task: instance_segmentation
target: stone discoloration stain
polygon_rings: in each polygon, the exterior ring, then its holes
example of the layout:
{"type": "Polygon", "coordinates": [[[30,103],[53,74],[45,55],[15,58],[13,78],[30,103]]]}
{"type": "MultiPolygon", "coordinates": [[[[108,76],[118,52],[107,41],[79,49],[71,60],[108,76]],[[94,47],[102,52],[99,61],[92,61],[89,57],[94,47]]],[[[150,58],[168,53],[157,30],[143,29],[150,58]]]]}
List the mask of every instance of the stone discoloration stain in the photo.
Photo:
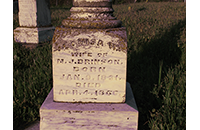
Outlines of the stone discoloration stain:
{"type": "Polygon", "coordinates": [[[86,12],[90,13],[88,12],[93,13],[101,13],[105,12],[109,13],[113,13],[115,11],[110,7],[72,7],[70,10],[71,13],[81,13],[86,12]]]}
{"type": "MultiPolygon", "coordinates": [[[[117,51],[121,51],[125,53],[127,52],[127,44],[125,28],[120,28],[102,29],[73,29],[62,27],[57,27],[54,33],[53,42],[52,41],[54,51],[58,51],[62,49],[69,49],[69,48],[73,50],[79,50],[79,47],[88,46],[84,48],[96,47],[98,43],[96,45],[95,43],[99,41],[96,41],[95,37],[89,41],[78,41],[78,39],[75,40],[70,42],[65,40],[64,39],[77,37],[81,34],[85,34],[86,36],[91,37],[96,33],[100,35],[101,34],[106,36],[107,35],[113,38],[117,39],[115,43],[109,42],[104,45],[108,47],[109,48],[117,51]],[[86,44],[79,44],[80,42],[84,42],[86,44]],[[91,47],[88,47],[89,46],[91,47]]],[[[103,36],[102,39],[104,39],[103,36]]]]}
{"type": "Polygon", "coordinates": [[[100,29],[105,28],[103,29],[111,28],[120,27],[121,25],[121,21],[117,20],[109,20],[99,21],[101,20],[95,21],[86,21],[84,18],[84,21],[81,21],[81,19],[75,20],[70,20],[66,19],[62,21],[62,24],[66,27],[71,28],[69,27],[76,28],[91,29],[100,29]]]}
{"type": "Polygon", "coordinates": [[[109,0],[103,0],[93,1],[95,0],[90,1],[86,0],[82,0],[78,1],[75,0],[73,1],[74,5],[75,6],[70,9],[71,13],[70,17],[67,17],[69,18],[63,20],[62,23],[65,27],[72,28],[92,29],[101,29],[114,28],[121,27],[121,21],[116,19],[117,18],[113,17],[113,13],[114,11],[110,5],[111,1],[109,0]],[[102,4],[105,4],[105,6],[100,5],[102,4]]]}
{"type": "Polygon", "coordinates": [[[73,6],[78,7],[109,7],[110,6],[111,8],[112,4],[112,0],[73,0],[73,6]]]}

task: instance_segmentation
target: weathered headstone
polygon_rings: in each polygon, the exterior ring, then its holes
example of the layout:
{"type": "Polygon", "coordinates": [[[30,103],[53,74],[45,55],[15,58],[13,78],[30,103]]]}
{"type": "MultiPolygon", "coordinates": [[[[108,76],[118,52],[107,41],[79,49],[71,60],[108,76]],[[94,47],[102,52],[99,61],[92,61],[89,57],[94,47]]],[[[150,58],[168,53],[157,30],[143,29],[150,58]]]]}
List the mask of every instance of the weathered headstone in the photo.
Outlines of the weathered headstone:
{"type": "Polygon", "coordinates": [[[19,5],[19,14],[18,12],[19,18],[19,23],[20,27],[17,27],[14,31],[14,38],[15,42],[24,43],[37,43],[45,41],[49,41],[53,39],[52,38],[55,27],[52,26],[51,23],[50,7],[49,2],[48,0],[20,0],[18,1],[19,5]]]}
{"type": "Polygon", "coordinates": [[[126,38],[126,29],[123,27],[121,27],[121,22],[115,19],[112,15],[113,10],[109,1],[98,2],[94,1],[86,2],[88,1],[80,0],[78,1],[74,0],[74,7],[71,8],[71,16],[66,19],[62,22],[64,26],[56,27],[53,39],[53,75],[54,97],[54,101],[67,102],[114,102],[118,103],[125,102],[126,73],[126,64],[127,54],[126,49],[127,45],[126,38]],[[103,4],[103,7],[100,6],[103,4]]]}
{"type": "Polygon", "coordinates": [[[138,119],[138,110],[131,89],[130,84],[126,83],[127,42],[126,29],[125,27],[121,27],[121,21],[117,20],[113,17],[112,0],[74,0],[71,10],[71,16],[62,21],[62,26],[56,27],[52,42],[53,86],[53,90],[51,91],[40,109],[40,130],[55,129],[120,129],[118,130],[127,129],[137,129],[138,119]]]}

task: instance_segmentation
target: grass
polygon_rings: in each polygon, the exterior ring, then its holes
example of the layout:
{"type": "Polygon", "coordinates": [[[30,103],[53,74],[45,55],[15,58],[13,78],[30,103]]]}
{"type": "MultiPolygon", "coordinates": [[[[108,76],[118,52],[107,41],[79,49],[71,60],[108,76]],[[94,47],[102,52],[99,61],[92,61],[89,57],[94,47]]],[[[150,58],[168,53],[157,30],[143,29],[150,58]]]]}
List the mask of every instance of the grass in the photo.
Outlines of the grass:
{"type": "MultiPolygon", "coordinates": [[[[113,5],[115,18],[120,19],[127,30],[128,49],[127,81],[131,84],[139,111],[139,130],[147,129],[158,130],[158,129],[165,130],[181,130],[186,129],[186,20],[186,7],[185,3],[180,3],[161,2],[157,3],[139,3],[120,5],[113,5]]],[[[27,124],[39,118],[39,109],[44,100],[52,87],[52,79],[51,46],[50,42],[46,42],[40,47],[30,50],[19,45],[14,42],[13,49],[13,112],[14,128],[18,127],[22,124],[27,124]]],[[[61,24],[62,20],[70,15],[69,11],[70,7],[51,7],[51,15],[53,27],[61,24]]],[[[13,21],[14,29],[19,26],[17,13],[13,13],[13,21]]]]}

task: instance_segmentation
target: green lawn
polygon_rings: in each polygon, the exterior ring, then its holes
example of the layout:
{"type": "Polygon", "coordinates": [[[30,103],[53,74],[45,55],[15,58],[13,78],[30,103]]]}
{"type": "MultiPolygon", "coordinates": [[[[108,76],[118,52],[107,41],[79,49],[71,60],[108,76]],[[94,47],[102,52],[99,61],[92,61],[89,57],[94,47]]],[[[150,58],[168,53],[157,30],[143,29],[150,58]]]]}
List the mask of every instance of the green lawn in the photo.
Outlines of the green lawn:
{"type": "MultiPolygon", "coordinates": [[[[123,5],[112,5],[115,11],[114,14],[123,24],[127,28],[128,46],[128,51],[127,80],[131,85],[133,92],[139,111],[139,130],[147,129],[174,130],[181,130],[186,129],[186,7],[185,3],[176,3],[165,2],[161,3],[138,3],[123,5]]],[[[52,55],[50,42],[46,42],[41,46],[31,50],[25,48],[14,42],[13,47],[13,117],[14,127],[17,128],[22,124],[26,124],[38,119],[39,119],[39,109],[44,100],[52,87],[52,65],[51,61],[52,55]]],[[[70,7],[51,7],[51,15],[53,27],[61,24],[62,20],[70,15],[69,11],[70,7]]],[[[14,29],[19,26],[17,13],[13,13],[13,21],[14,29]]]]}

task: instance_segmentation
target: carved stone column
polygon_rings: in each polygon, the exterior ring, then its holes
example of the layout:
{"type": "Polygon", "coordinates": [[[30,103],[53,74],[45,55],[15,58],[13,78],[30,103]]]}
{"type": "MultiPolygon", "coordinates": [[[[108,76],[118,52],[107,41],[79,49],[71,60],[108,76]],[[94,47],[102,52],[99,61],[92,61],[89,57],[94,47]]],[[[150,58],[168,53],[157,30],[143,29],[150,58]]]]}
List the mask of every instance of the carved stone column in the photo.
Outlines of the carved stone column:
{"type": "Polygon", "coordinates": [[[71,8],[70,13],[71,11],[71,16],[64,20],[63,20],[62,24],[66,27],[78,28],[87,29],[100,29],[113,28],[120,27],[121,25],[121,21],[116,19],[117,18],[113,17],[113,11],[111,0],[74,0],[73,3],[74,7],[71,8]]]}

